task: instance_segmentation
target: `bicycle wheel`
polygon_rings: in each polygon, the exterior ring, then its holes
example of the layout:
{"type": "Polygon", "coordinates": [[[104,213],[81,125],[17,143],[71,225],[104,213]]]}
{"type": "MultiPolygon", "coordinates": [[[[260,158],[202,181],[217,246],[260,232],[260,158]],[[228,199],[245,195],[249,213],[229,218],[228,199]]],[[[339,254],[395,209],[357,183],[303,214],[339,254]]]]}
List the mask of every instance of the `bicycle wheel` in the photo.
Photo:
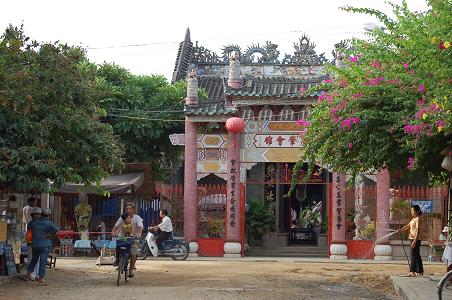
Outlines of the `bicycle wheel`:
{"type": "Polygon", "coordinates": [[[138,260],[142,260],[146,259],[149,254],[150,253],[149,248],[146,241],[144,243],[139,246],[141,246],[137,257],[138,260]]]}
{"type": "Polygon", "coordinates": [[[129,254],[126,254],[124,260],[124,270],[125,282],[128,282],[129,280],[129,276],[128,278],[129,272],[129,266],[128,268],[129,260],[129,254]]]}
{"type": "Polygon", "coordinates": [[[124,264],[124,257],[122,256],[120,256],[117,269],[117,286],[119,286],[120,280],[121,275],[123,270],[124,264]]]}
{"type": "Polygon", "coordinates": [[[171,249],[171,258],[174,260],[186,260],[189,255],[189,253],[188,249],[185,244],[181,243],[180,243],[173,245],[173,247],[171,249]]]}
{"type": "Polygon", "coordinates": [[[449,283],[449,281],[452,277],[452,271],[450,271],[444,275],[441,279],[438,284],[438,299],[441,300],[442,300],[442,291],[445,286],[449,283]]]}

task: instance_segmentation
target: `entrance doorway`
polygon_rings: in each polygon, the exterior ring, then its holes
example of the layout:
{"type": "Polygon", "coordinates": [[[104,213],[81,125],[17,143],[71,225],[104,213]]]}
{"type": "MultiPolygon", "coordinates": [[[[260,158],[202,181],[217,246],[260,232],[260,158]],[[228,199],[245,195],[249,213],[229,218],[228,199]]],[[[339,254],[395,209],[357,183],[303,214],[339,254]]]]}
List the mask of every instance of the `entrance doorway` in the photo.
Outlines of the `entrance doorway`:
{"type": "Polygon", "coordinates": [[[261,199],[269,204],[272,209],[275,216],[275,238],[277,237],[278,246],[285,245],[316,245],[318,234],[327,232],[326,208],[327,202],[327,183],[329,179],[329,172],[316,167],[312,176],[308,179],[306,177],[308,166],[306,163],[298,172],[298,176],[292,186],[292,176],[295,165],[294,163],[258,163],[247,172],[246,191],[246,197],[247,201],[261,199]]]}

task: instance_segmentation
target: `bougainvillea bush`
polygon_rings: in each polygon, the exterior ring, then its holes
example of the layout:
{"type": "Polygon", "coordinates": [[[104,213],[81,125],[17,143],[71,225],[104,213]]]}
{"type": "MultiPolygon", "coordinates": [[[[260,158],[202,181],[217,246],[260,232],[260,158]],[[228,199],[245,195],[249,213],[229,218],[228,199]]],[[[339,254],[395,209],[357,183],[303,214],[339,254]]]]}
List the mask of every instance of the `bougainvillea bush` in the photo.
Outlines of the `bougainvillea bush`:
{"type": "Polygon", "coordinates": [[[424,12],[411,12],[406,4],[396,5],[391,3],[394,18],[374,9],[346,7],[341,9],[352,12],[373,15],[387,28],[373,31],[365,40],[354,39],[350,41],[348,47],[337,51],[336,59],[342,62],[326,67],[332,78],[316,88],[324,91],[319,97],[308,118],[299,122],[304,128],[302,134],[304,142],[303,151],[303,160],[323,165],[327,165],[338,171],[350,174],[377,170],[386,166],[392,171],[407,173],[416,170],[434,175],[440,175],[442,170],[440,166],[443,158],[440,153],[451,141],[451,126],[452,46],[452,2],[447,0],[430,0],[429,10],[424,12]]]}

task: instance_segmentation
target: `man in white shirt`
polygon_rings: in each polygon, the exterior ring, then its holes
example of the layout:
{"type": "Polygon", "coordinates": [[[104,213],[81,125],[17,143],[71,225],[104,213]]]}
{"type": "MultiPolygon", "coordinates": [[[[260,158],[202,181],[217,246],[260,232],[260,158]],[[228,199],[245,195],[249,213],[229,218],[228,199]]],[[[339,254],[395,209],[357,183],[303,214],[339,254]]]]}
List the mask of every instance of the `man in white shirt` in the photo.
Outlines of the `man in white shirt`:
{"type": "MultiPolygon", "coordinates": [[[[139,241],[141,237],[143,228],[143,220],[140,216],[135,214],[135,207],[133,203],[126,203],[126,213],[131,219],[131,223],[133,227],[133,231],[134,235],[133,238],[135,239],[132,244],[130,250],[130,268],[129,277],[134,277],[136,269],[135,265],[137,258],[139,246],[139,241]]],[[[118,233],[123,222],[123,218],[119,217],[112,231],[112,236],[116,236],[118,233]]]]}
{"type": "Polygon", "coordinates": [[[162,222],[156,226],[150,227],[148,228],[151,230],[158,230],[159,234],[157,238],[156,239],[156,243],[160,251],[161,250],[163,249],[163,243],[164,241],[169,239],[172,235],[173,228],[172,225],[171,220],[168,216],[168,213],[166,209],[162,209],[161,211],[160,209],[160,217],[162,220],[162,222]]]}

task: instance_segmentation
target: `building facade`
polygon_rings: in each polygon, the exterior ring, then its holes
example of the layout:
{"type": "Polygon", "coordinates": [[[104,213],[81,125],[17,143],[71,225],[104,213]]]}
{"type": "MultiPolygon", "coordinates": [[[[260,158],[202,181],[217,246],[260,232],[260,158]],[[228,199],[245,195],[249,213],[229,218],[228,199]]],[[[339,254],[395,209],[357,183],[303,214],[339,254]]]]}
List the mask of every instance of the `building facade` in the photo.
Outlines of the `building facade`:
{"type": "Polygon", "coordinates": [[[316,102],[320,92],[305,94],[305,90],[317,85],[328,78],[324,71],[325,56],[316,54],[315,45],[304,35],[295,44],[293,53],[281,55],[277,45],[268,41],[262,46],[256,43],[243,50],[237,45],[224,46],[220,55],[191,41],[188,28],[184,40],[180,45],[172,80],[187,80],[188,88],[185,104],[185,134],[176,133],[170,136],[172,144],[185,146],[184,199],[184,236],[191,241],[194,252],[198,247],[196,241],[199,237],[197,208],[200,200],[198,185],[217,183],[226,185],[225,206],[225,254],[236,255],[242,251],[240,244],[237,203],[240,192],[238,186],[244,187],[246,200],[266,201],[271,207],[275,216],[275,231],[273,243],[280,246],[307,242],[315,244],[326,210],[326,184],[330,179],[330,172],[318,168],[309,181],[304,180],[307,164],[301,167],[294,192],[288,197],[294,165],[299,160],[302,147],[300,135],[302,128],[296,121],[308,117],[309,106],[316,102]],[[227,120],[233,117],[244,119],[244,128],[242,133],[228,132],[225,125],[227,120]],[[319,216],[318,228],[307,230],[301,216],[312,210],[319,216]],[[198,89],[203,89],[207,94],[207,100],[198,100],[198,89]]]}

